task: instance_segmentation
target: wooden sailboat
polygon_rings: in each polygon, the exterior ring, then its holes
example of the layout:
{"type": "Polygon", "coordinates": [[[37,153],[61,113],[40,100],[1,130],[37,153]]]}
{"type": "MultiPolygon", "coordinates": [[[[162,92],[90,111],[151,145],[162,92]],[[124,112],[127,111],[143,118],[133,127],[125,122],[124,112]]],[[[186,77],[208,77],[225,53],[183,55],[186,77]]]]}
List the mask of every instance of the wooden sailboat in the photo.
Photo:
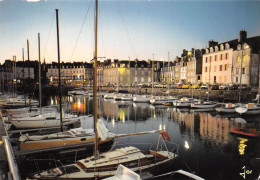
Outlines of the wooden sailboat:
{"type": "MultiPolygon", "coordinates": [[[[67,131],[49,134],[43,135],[33,135],[25,134],[20,136],[19,139],[20,143],[20,147],[24,150],[33,150],[49,148],[55,147],[72,145],[85,143],[84,144],[94,147],[93,146],[93,145],[95,141],[95,134],[93,128],[89,129],[78,128],[74,128],[67,131]]],[[[98,120],[97,128],[98,132],[99,144],[103,144],[108,142],[112,142],[114,138],[122,137],[126,136],[139,135],[146,134],[155,133],[155,131],[149,131],[137,133],[129,134],[115,134],[110,132],[105,125],[101,119],[98,120]]]]}
{"type": "Polygon", "coordinates": [[[131,146],[127,146],[100,154],[99,155],[98,148],[98,140],[99,132],[97,128],[97,65],[97,28],[98,20],[97,22],[98,12],[98,0],[96,0],[95,5],[95,44],[94,67],[94,109],[95,151],[93,156],[82,159],[72,164],[41,172],[36,174],[31,178],[44,179],[49,179],[53,178],[58,179],[97,179],[115,175],[118,165],[122,164],[127,167],[136,172],[139,171],[149,171],[149,170],[153,173],[158,173],[164,168],[171,166],[178,156],[174,152],[169,152],[166,145],[170,138],[166,132],[161,132],[158,141],[157,147],[155,151],[151,150],[146,153],[141,152],[141,150],[135,147],[131,146]],[[162,149],[163,146],[167,149],[162,149]]]}

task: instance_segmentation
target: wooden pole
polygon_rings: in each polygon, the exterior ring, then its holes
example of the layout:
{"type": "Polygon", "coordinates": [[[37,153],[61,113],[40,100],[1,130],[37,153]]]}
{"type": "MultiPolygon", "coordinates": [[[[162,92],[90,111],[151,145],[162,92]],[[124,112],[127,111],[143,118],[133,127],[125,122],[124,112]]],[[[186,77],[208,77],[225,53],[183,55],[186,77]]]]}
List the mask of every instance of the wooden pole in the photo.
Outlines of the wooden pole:
{"type": "Polygon", "coordinates": [[[98,0],[96,0],[95,3],[95,36],[95,45],[94,62],[94,84],[93,88],[94,102],[94,121],[95,139],[95,158],[98,158],[98,140],[97,123],[97,107],[98,109],[97,102],[97,66],[98,42],[98,0]]]}
{"type": "Polygon", "coordinates": [[[60,113],[60,131],[63,132],[63,128],[62,113],[62,89],[61,84],[60,71],[61,67],[60,60],[60,52],[59,37],[59,13],[58,15],[59,10],[57,8],[56,10],[56,23],[57,27],[56,25],[57,29],[57,42],[58,58],[58,66],[59,82],[59,97],[60,113]]]}
{"type": "Polygon", "coordinates": [[[38,80],[39,86],[39,106],[41,110],[42,104],[42,99],[41,84],[41,64],[40,49],[40,33],[38,33],[38,46],[39,56],[38,69],[39,73],[38,71],[39,82],[38,80]]]}

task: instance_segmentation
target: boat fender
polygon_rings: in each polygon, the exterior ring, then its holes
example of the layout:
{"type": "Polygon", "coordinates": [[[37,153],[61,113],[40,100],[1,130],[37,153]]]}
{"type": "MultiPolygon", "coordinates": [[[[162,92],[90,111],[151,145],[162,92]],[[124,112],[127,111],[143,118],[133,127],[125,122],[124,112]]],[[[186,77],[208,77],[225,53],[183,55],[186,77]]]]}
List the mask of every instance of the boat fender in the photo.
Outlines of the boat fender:
{"type": "Polygon", "coordinates": [[[163,131],[159,133],[162,135],[160,136],[164,139],[163,140],[167,139],[165,140],[170,141],[170,138],[167,132],[163,131]]]}

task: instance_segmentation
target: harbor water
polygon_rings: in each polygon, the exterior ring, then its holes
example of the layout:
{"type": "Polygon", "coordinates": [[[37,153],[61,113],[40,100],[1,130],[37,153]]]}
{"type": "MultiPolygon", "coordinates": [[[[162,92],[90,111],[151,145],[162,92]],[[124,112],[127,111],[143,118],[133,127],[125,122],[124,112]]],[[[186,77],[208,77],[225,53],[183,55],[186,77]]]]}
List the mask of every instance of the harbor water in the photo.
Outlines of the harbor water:
{"type": "MultiPolygon", "coordinates": [[[[255,128],[259,131],[260,127],[260,116],[244,117],[236,114],[228,115],[217,114],[215,110],[209,111],[200,111],[186,108],[180,109],[169,106],[154,106],[147,103],[138,103],[109,100],[98,98],[98,117],[102,119],[110,131],[114,133],[120,133],[124,134],[144,131],[159,130],[165,130],[169,135],[170,141],[178,145],[178,154],[182,162],[182,166],[175,165],[174,170],[184,168],[198,175],[203,178],[215,180],[224,179],[230,180],[231,179],[237,180],[241,179],[255,179],[259,178],[260,168],[260,143],[259,138],[242,137],[231,134],[230,131],[233,127],[255,128]]],[[[68,96],[64,98],[64,111],[71,112],[81,115],[91,115],[93,112],[93,99],[89,97],[79,96],[68,96]]],[[[130,136],[116,139],[114,143],[118,146],[128,144],[137,146],[142,149],[149,148],[152,144],[156,144],[158,140],[158,133],[150,134],[136,136],[130,136]]],[[[48,159],[37,159],[25,162],[30,168],[36,164],[38,168],[43,168],[39,166],[43,161],[47,163],[48,159]],[[30,162],[34,165],[29,165],[30,162]]],[[[82,128],[89,128],[93,127],[93,117],[81,121],[82,128]]],[[[44,100],[45,105],[54,105],[58,104],[58,97],[50,97],[44,100]]],[[[31,171],[23,166],[23,173],[31,171]]]]}

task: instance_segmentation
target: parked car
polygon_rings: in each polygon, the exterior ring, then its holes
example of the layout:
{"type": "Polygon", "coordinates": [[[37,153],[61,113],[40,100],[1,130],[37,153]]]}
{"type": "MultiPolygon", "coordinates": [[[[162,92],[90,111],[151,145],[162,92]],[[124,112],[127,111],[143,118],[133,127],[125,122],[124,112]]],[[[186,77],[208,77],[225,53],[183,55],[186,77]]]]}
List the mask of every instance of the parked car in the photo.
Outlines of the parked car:
{"type": "Polygon", "coordinates": [[[200,87],[200,85],[199,84],[195,84],[190,87],[193,89],[199,89],[200,87]]]}
{"type": "Polygon", "coordinates": [[[228,88],[228,86],[224,84],[219,86],[219,90],[227,90],[228,88]]]}
{"type": "Polygon", "coordinates": [[[175,84],[171,84],[171,88],[170,86],[171,89],[176,89],[176,85],[175,84]]]}
{"type": "Polygon", "coordinates": [[[241,86],[238,86],[238,89],[242,88],[240,89],[242,90],[251,90],[251,87],[249,85],[245,84],[241,84],[241,86]]]}
{"type": "Polygon", "coordinates": [[[208,89],[209,88],[208,84],[205,83],[201,85],[201,89],[208,89]]]}
{"type": "Polygon", "coordinates": [[[236,84],[230,84],[228,89],[231,90],[237,90],[239,86],[236,84]]]}
{"type": "Polygon", "coordinates": [[[212,85],[210,89],[213,90],[219,90],[219,85],[215,84],[213,85],[212,85]]]}
{"type": "Polygon", "coordinates": [[[187,89],[191,88],[191,85],[188,83],[186,83],[182,85],[182,89],[187,89]]]}
{"type": "Polygon", "coordinates": [[[181,89],[183,84],[181,83],[177,83],[176,86],[177,89],[181,89]]]}

